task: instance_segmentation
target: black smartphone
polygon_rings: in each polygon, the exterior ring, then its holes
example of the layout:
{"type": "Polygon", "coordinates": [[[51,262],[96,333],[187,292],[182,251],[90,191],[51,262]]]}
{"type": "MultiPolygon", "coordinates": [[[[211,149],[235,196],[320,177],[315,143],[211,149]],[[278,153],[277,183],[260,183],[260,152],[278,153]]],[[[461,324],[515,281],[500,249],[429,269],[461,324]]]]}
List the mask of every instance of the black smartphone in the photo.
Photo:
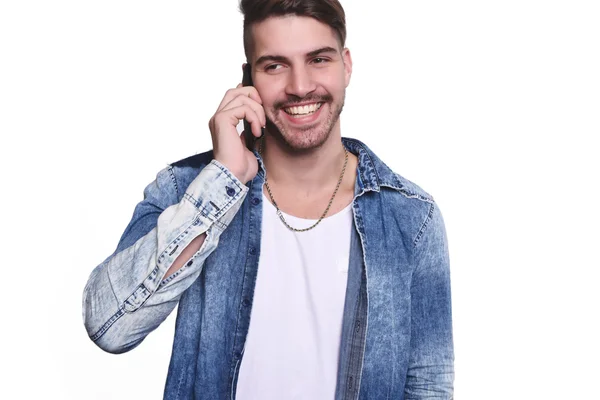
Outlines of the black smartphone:
{"type": "MultiPolygon", "coordinates": [[[[252,151],[254,148],[255,136],[252,134],[250,125],[246,119],[243,120],[244,130],[243,134],[245,142],[248,149],[252,151]]],[[[242,84],[244,86],[253,86],[251,75],[251,67],[249,63],[246,63],[243,69],[243,73],[242,84]]]]}

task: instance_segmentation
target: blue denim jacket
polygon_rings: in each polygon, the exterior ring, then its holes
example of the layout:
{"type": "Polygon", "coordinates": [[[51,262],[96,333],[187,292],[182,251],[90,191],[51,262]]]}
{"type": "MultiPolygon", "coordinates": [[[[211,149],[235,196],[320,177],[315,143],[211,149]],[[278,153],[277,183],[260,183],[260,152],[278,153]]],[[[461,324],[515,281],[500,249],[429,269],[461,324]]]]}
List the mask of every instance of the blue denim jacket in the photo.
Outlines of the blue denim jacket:
{"type": "MultiPolygon", "coordinates": [[[[258,152],[259,173],[245,186],[207,152],[179,161],[162,170],[144,192],[144,200],[140,202],[114,253],[94,269],[84,290],[83,317],[90,338],[101,348],[114,354],[134,349],[179,304],[173,348],[164,395],[164,399],[234,399],[238,373],[248,329],[260,252],[262,197],[265,169],[258,152]],[[191,240],[203,233],[207,234],[203,247],[179,270],[170,276],[164,274],[191,240]]],[[[433,199],[420,188],[392,171],[358,140],[343,138],[345,147],[359,158],[353,205],[354,223],[335,399],[451,399],[453,395],[453,350],[448,249],[442,217],[433,199]]]]}

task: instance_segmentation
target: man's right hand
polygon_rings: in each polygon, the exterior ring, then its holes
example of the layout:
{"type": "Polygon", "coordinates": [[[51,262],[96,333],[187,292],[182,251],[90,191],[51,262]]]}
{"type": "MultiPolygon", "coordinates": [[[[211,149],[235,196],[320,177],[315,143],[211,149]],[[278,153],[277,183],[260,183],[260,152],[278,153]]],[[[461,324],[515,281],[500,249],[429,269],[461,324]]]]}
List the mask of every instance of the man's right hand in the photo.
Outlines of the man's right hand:
{"type": "Polygon", "coordinates": [[[251,127],[251,134],[257,137],[261,137],[261,127],[266,126],[266,119],[261,99],[256,89],[251,86],[244,86],[240,84],[234,89],[228,90],[217,110],[209,122],[213,145],[214,158],[222,164],[238,178],[241,182],[245,183],[253,179],[258,171],[258,164],[255,156],[246,146],[244,135],[240,136],[237,130],[237,126],[242,119],[246,119],[251,127]]]}

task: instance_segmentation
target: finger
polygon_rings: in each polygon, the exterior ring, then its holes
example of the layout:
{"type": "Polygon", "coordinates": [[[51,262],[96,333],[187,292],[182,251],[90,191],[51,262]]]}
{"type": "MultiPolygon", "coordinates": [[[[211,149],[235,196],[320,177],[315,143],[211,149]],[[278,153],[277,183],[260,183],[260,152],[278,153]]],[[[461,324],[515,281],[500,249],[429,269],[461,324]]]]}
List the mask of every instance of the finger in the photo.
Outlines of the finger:
{"type": "Polygon", "coordinates": [[[220,113],[223,117],[228,119],[228,122],[236,127],[240,120],[245,119],[249,123],[251,127],[251,131],[254,136],[259,137],[262,135],[262,126],[263,126],[259,117],[253,109],[245,104],[220,113]]]}
{"type": "Polygon", "coordinates": [[[262,105],[263,103],[261,98],[257,90],[254,86],[247,86],[245,87],[248,91],[247,95],[252,99],[258,103],[262,105]]]}
{"type": "Polygon", "coordinates": [[[246,86],[240,87],[239,85],[234,89],[229,89],[226,93],[221,102],[217,110],[218,113],[223,107],[227,104],[234,98],[240,95],[243,95],[248,97],[260,104],[262,104],[262,100],[259,95],[257,90],[252,86],[246,86]]]}
{"type": "Polygon", "coordinates": [[[232,109],[241,105],[247,105],[251,107],[255,111],[259,118],[262,126],[266,126],[266,117],[264,109],[261,104],[256,102],[250,98],[242,95],[235,98],[229,103],[224,106],[221,111],[226,111],[232,109]]]}

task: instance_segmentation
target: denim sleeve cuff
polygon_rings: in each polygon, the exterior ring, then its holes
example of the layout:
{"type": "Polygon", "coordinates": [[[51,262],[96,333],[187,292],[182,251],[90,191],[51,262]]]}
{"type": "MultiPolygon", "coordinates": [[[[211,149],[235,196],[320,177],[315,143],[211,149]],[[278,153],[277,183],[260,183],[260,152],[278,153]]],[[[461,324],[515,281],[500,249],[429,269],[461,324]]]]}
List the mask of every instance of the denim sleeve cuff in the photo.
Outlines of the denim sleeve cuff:
{"type": "MultiPolygon", "coordinates": [[[[151,249],[152,241],[142,239],[131,248],[116,255],[114,262],[109,265],[109,274],[112,281],[122,283],[113,286],[117,299],[123,299],[125,312],[134,312],[144,304],[159,290],[164,291],[166,286],[186,286],[191,277],[199,275],[203,261],[216,247],[219,237],[237,213],[248,190],[230,171],[214,159],[198,175],[188,187],[181,201],[165,209],[158,218],[155,234],[156,252],[151,249]],[[169,276],[164,276],[178,257],[193,239],[205,233],[207,235],[199,251],[177,271],[169,276]],[[122,268],[121,265],[129,264],[134,253],[136,259],[135,264],[142,264],[138,269],[122,268]],[[142,282],[131,292],[131,286],[135,281],[142,282]],[[155,267],[148,270],[148,264],[155,267]]],[[[180,289],[168,292],[178,293],[173,297],[180,295],[180,289]]]]}
{"type": "Polygon", "coordinates": [[[199,175],[190,185],[184,195],[184,199],[191,203],[200,212],[200,216],[208,220],[205,222],[215,223],[224,229],[232,219],[235,213],[226,213],[242,196],[243,198],[249,189],[243,184],[224,166],[216,160],[212,160],[202,171],[199,175]]]}
{"type": "MultiPolygon", "coordinates": [[[[158,249],[165,249],[159,254],[157,263],[163,274],[167,271],[186,246],[195,238],[204,233],[208,234],[204,244],[194,258],[201,254],[204,259],[208,250],[212,250],[216,246],[219,237],[237,213],[248,190],[229,170],[216,160],[212,160],[189,185],[180,203],[168,209],[159,217],[158,226],[158,249]]],[[[163,286],[177,277],[181,278],[189,273],[182,273],[186,270],[194,270],[199,268],[198,263],[192,268],[188,268],[193,263],[188,263],[172,275],[164,278],[163,286]]]]}
{"type": "Polygon", "coordinates": [[[102,348],[112,353],[121,353],[138,345],[147,334],[159,325],[175,307],[180,296],[197,278],[207,257],[217,248],[219,237],[236,215],[249,189],[218,161],[212,160],[198,175],[188,187],[181,201],[166,207],[157,218],[155,227],[131,245],[115,253],[93,271],[84,290],[83,319],[90,338],[102,348]],[[194,238],[206,233],[202,247],[178,270],[169,276],[164,276],[182,252],[194,238]]]}

